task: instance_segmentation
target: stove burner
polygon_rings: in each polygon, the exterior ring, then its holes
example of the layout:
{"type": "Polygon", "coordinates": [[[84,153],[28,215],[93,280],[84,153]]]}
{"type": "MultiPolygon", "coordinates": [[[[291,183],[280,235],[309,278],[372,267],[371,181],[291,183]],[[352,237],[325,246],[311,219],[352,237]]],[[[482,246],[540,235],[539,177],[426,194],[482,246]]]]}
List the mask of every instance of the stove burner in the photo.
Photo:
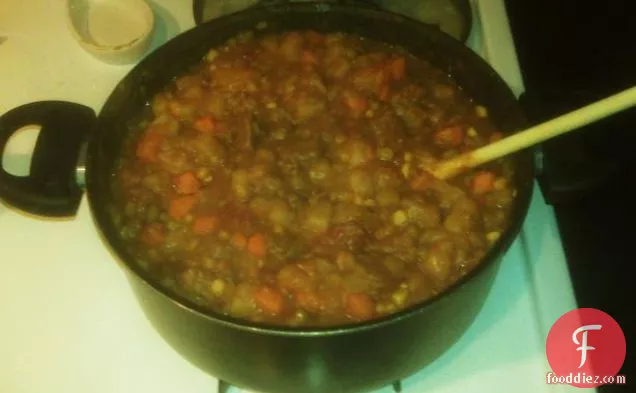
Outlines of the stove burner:
{"type": "MultiPolygon", "coordinates": [[[[220,393],[230,393],[230,389],[232,388],[232,385],[222,380],[219,380],[217,392],[220,393]]],[[[394,392],[396,393],[400,393],[402,390],[402,386],[401,381],[397,381],[391,384],[394,392]]]]}

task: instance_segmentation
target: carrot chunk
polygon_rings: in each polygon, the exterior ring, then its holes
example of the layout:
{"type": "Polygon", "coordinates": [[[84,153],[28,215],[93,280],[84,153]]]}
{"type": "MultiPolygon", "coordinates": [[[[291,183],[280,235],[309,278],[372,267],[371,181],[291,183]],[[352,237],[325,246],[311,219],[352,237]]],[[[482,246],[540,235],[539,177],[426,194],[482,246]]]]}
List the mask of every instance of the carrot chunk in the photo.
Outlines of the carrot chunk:
{"type": "Polygon", "coordinates": [[[306,65],[312,65],[317,64],[317,60],[315,56],[312,52],[308,50],[304,50],[302,55],[301,58],[301,62],[306,65]]]}
{"type": "Polygon", "coordinates": [[[374,307],[374,302],[372,298],[365,293],[349,293],[346,297],[345,304],[345,308],[348,315],[353,319],[361,321],[370,319],[373,315],[374,307]]]}
{"type": "Polygon", "coordinates": [[[148,163],[152,163],[157,161],[163,140],[163,135],[155,131],[150,131],[145,133],[137,146],[136,153],[138,158],[143,161],[148,163]]]}
{"type": "Polygon", "coordinates": [[[496,178],[495,174],[489,171],[480,171],[472,178],[471,188],[474,194],[481,194],[489,192],[493,190],[496,178]]]}
{"type": "Polygon", "coordinates": [[[247,243],[247,249],[249,253],[258,258],[262,258],[266,256],[267,250],[267,239],[264,235],[260,233],[256,233],[250,237],[247,243]]]}
{"type": "Polygon", "coordinates": [[[152,246],[157,246],[162,244],[165,239],[164,226],[159,223],[150,223],[145,226],[142,231],[141,236],[141,241],[146,244],[152,246]]]}
{"type": "Polygon", "coordinates": [[[284,309],[284,299],[282,294],[279,290],[272,288],[268,286],[263,286],[255,291],[254,295],[254,299],[257,306],[264,312],[272,316],[276,316],[281,314],[284,309]]]}
{"type": "Polygon", "coordinates": [[[183,197],[176,198],[171,201],[169,209],[169,214],[172,218],[177,219],[182,219],[191,211],[194,206],[196,201],[196,197],[192,196],[185,196],[183,197]]]}
{"type": "Polygon", "coordinates": [[[357,117],[361,116],[368,107],[368,103],[366,99],[360,95],[353,92],[348,93],[350,94],[345,94],[344,101],[353,116],[357,117]]]}
{"type": "Polygon", "coordinates": [[[200,216],[195,219],[193,225],[193,233],[201,235],[206,234],[211,232],[215,230],[218,224],[218,218],[214,216],[208,216],[200,216]]]}
{"type": "Polygon", "coordinates": [[[200,183],[196,176],[193,172],[189,171],[178,175],[175,179],[175,184],[177,193],[185,195],[195,194],[200,188],[200,183]]]}
{"type": "Polygon", "coordinates": [[[218,131],[217,127],[217,123],[212,116],[202,116],[197,119],[194,123],[194,128],[201,132],[209,133],[213,133],[218,131]]]}
{"type": "Polygon", "coordinates": [[[463,142],[464,138],[464,132],[460,126],[453,126],[442,129],[438,131],[434,134],[434,140],[436,144],[447,146],[458,146],[463,142]]]}
{"type": "Polygon", "coordinates": [[[434,179],[433,175],[432,175],[426,171],[422,171],[422,172],[415,176],[411,181],[411,186],[414,190],[419,191],[423,191],[431,186],[434,179]]]}
{"type": "Polygon", "coordinates": [[[247,241],[246,237],[242,234],[238,232],[232,236],[231,242],[236,248],[241,249],[245,248],[247,241]]]}

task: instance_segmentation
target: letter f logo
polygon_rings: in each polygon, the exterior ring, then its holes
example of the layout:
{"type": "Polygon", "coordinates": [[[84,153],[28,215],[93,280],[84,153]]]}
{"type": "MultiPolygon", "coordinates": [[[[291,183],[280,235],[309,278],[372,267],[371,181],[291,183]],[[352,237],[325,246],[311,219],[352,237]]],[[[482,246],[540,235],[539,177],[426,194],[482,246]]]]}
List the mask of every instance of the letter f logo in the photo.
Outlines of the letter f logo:
{"type": "Polygon", "coordinates": [[[585,325],[577,329],[573,332],[572,339],[574,343],[581,346],[577,348],[577,351],[581,351],[581,362],[578,368],[580,368],[585,364],[586,360],[586,355],[588,350],[595,350],[595,348],[587,345],[587,340],[588,330],[600,330],[602,326],[600,325],[585,325]],[[578,342],[577,335],[582,331],[582,342],[578,342]]]}

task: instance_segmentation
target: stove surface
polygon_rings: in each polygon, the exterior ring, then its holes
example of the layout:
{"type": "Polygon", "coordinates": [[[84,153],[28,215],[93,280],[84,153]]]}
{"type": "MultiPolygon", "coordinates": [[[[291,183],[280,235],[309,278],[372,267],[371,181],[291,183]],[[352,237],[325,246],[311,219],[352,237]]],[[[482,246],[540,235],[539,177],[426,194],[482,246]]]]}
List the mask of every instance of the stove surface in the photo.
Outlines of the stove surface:
{"type": "MultiPolygon", "coordinates": [[[[0,310],[2,317],[0,340],[0,391],[16,393],[114,393],[141,392],[164,393],[213,393],[219,381],[185,361],[162,340],[141,312],[121,270],[96,234],[87,204],[83,199],[77,218],[70,220],[41,220],[26,216],[0,204],[0,310]]],[[[429,367],[402,381],[402,392],[562,392],[575,390],[564,386],[546,384],[546,374],[550,369],[545,356],[545,338],[549,328],[560,315],[576,307],[558,232],[552,211],[535,189],[534,199],[522,232],[506,255],[489,298],[477,319],[459,342],[429,367]]],[[[116,84],[133,67],[106,65],[91,57],[76,44],[65,27],[64,0],[35,1],[5,0],[0,18],[0,35],[8,38],[0,47],[0,114],[31,101],[56,99],[82,103],[98,111],[116,84]]],[[[523,90],[509,33],[503,3],[498,0],[475,1],[475,26],[467,45],[488,60],[518,94],[523,90]]],[[[151,46],[156,47],[171,37],[194,26],[190,5],[180,0],[158,0],[152,3],[158,19],[156,38],[151,46]]],[[[33,140],[32,135],[22,135],[8,149],[3,167],[12,170],[23,169],[33,140]]],[[[376,393],[389,393],[394,390],[389,386],[376,393]]]]}

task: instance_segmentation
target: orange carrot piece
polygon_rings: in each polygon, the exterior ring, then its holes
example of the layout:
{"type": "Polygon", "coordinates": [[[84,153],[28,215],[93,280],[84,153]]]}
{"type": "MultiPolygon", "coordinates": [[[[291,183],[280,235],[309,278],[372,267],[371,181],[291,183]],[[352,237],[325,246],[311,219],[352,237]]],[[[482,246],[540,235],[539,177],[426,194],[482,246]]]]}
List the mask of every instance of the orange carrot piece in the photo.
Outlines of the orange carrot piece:
{"type": "Polygon", "coordinates": [[[491,191],[494,189],[494,185],[496,178],[495,174],[489,171],[480,171],[473,177],[471,186],[473,193],[478,194],[483,194],[491,191]]]}
{"type": "Polygon", "coordinates": [[[344,99],[345,103],[350,110],[353,115],[357,117],[361,116],[367,108],[368,104],[367,100],[363,97],[359,95],[354,93],[345,94],[344,99]]]}
{"type": "Polygon", "coordinates": [[[464,138],[464,132],[460,126],[451,126],[437,131],[434,135],[434,140],[436,144],[447,146],[459,146],[463,142],[464,138]]]}
{"type": "Polygon", "coordinates": [[[192,196],[185,196],[183,197],[176,198],[171,201],[169,209],[169,214],[172,218],[177,219],[182,219],[191,211],[194,206],[196,202],[196,197],[192,196]]]}
{"type": "Polygon", "coordinates": [[[247,245],[247,249],[249,253],[258,258],[262,258],[266,256],[267,252],[267,239],[264,235],[260,233],[256,233],[251,236],[248,240],[247,245]]]}
{"type": "Polygon", "coordinates": [[[361,321],[370,319],[373,315],[374,307],[374,302],[372,298],[365,293],[349,293],[346,297],[345,304],[345,308],[348,315],[353,319],[361,321]]]}
{"type": "Polygon", "coordinates": [[[217,123],[215,119],[211,116],[202,116],[197,119],[194,123],[194,128],[200,132],[213,133],[217,131],[217,123]]]}
{"type": "Polygon", "coordinates": [[[164,226],[159,223],[150,223],[145,226],[142,231],[141,236],[141,241],[147,245],[153,246],[157,246],[162,244],[165,239],[164,226]]]}
{"type": "Polygon", "coordinates": [[[268,286],[263,286],[255,291],[254,295],[254,299],[257,306],[264,312],[272,316],[276,316],[281,314],[284,309],[284,299],[282,294],[279,290],[272,288],[268,286]]]}
{"type": "Polygon", "coordinates": [[[430,187],[434,178],[431,174],[426,171],[422,171],[422,172],[416,175],[411,181],[411,186],[414,190],[419,191],[423,191],[430,187]]]}
{"type": "Polygon", "coordinates": [[[174,181],[176,188],[177,193],[185,195],[189,195],[194,194],[200,189],[200,183],[196,176],[193,172],[189,171],[177,176],[174,181]]]}
{"type": "Polygon", "coordinates": [[[193,232],[200,235],[207,234],[215,230],[218,224],[218,218],[214,216],[206,215],[208,216],[200,216],[195,219],[193,225],[193,232]]]}
{"type": "Polygon", "coordinates": [[[315,56],[312,52],[308,50],[304,50],[302,55],[301,58],[301,62],[306,65],[312,65],[317,64],[317,60],[315,56]]]}
{"type": "Polygon", "coordinates": [[[406,62],[404,57],[398,57],[389,61],[388,65],[388,69],[391,76],[395,81],[400,81],[405,77],[406,71],[406,62]]]}
{"type": "Polygon", "coordinates": [[[236,248],[240,249],[244,249],[247,243],[247,241],[246,237],[242,234],[238,232],[232,236],[231,242],[236,248]]]}
{"type": "Polygon", "coordinates": [[[148,163],[152,163],[158,161],[158,155],[160,151],[163,140],[163,135],[155,131],[149,131],[144,134],[137,146],[136,153],[137,157],[141,160],[148,163]]]}

